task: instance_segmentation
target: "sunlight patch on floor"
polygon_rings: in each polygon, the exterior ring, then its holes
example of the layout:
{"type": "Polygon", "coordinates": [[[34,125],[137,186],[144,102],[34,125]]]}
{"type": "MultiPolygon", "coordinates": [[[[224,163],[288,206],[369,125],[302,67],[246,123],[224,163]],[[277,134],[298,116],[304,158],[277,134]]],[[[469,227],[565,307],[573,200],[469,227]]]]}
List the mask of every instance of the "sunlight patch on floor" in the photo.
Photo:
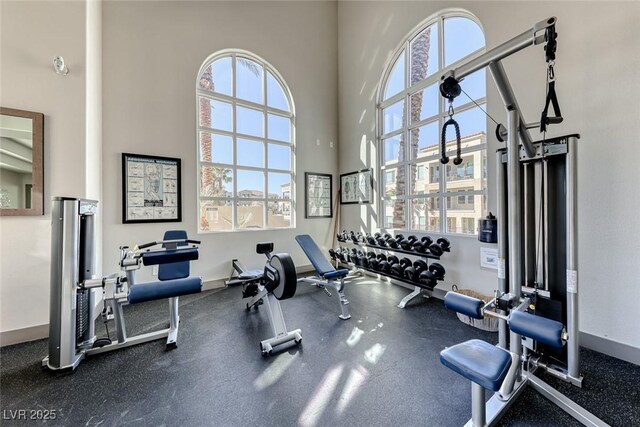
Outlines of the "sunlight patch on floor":
{"type": "Polygon", "coordinates": [[[340,417],[344,412],[349,404],[362,388],[369,376],[369,373],[367,369],[361,365],[359,365],[354,368],[352,368],[336,407],[336,412],[340,417]]]}
{"type": "Polygon", "coordinates": [[[261,391],[276,383],[290,366],[297,357],[299,353],[290,354],[286,352],[276,356],[272,362],[254,381],[253,385],[257,391],[261,391]]]}
{"type": "Polygon", "coordinates": [[[353,347],[359,342],[361,338],[364,333],[365,332],[357,327],[354,327],[350,335],[346,341],[346,343],[349,347],[353,347]]]}
{"type": "Polygon", "coordinates": [[[298,420],[298,425],[305,427],[313,427],[317,424],[325,410],[337,386],[345,366],[340,364],[331,368],[327,371],[302,412],[298,420]]]}
{"type": "Polygon", "coordinates": [[[365,351],[364,356],[366,361],[372,364],[376,364],[385,351],[387,346],[379,343],[375,343],[372,347],[365,351]]]}

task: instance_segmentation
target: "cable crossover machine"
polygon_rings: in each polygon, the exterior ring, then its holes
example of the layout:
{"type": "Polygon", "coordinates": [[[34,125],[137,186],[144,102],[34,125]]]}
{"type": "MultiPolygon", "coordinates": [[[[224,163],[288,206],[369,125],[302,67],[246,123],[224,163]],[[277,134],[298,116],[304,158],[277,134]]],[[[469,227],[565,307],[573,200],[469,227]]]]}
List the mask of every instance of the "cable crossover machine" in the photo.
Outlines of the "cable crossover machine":
{"type": "Polygon", "coordinates": [[[507,145],[496,153],[498,233],[498,288],[493,299],[486,304],[479,300],[451,292],[444,297],[446,307],[476,318],[491,317],[499,319],[499,341],[496,347],[481,340],[471,340],[442,350],[441,363],[472,381],[472,418],[466,426],[494,425],[528,385],[585,425],[601,426],[606,424],[540,379],[537,372],[544,372],[581,388],[583,380],[579,368],[577,189],[577,155],[579,135],[575,134],[546,139],[547,126],[563,122],[555,90],[556,18],[552,17],[534,25],[531,29],[445,73],[440,86],[441,95],[449,101],[449,118],[442,128],[441,163],[448,163],[445,140],[447,128],[453,126],[456,132],[457,147],[454,165],[461,162],[460,130],[454,118],[453,101],[462,91],[460,84],[465,77],[485,67],[489,69],[507,112],[507,127],[497,124],[496,137],[507,145]],[[544,44],[547,73],[546,101],[540,120],[532,123],[525,121],[501,61],[526,47],[544,44]],[[544,136],[541,141],[533,141],[528,132],[537,127],[544,136]],[[485,389],[495,392],[485,405],[485,389]],[[549,115],[549,106],[553,108],[554,116],[549,115]]]}

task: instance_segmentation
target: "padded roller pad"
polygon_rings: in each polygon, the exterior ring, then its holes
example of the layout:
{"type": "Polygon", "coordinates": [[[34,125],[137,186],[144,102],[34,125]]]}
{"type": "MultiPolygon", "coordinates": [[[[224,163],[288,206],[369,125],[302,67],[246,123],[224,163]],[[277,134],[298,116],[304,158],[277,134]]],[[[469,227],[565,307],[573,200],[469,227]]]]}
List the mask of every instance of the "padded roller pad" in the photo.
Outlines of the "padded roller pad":
{"type": "Polygon", "coordinates": [[[196,260],[198,259],[198,248],[187,248],[189,249],[184,249],[161,251],[144,253],[142,256],[143,263],[145,266],[156,265],[196,260]]]}
{"type": "Polygon", "coordinates": [[[446,308],[453,310],[457,312],[471,317],[477,319],[483,319],[482,309],[484,304],[481,300],[451,291],[445,295],[444,303],[446,308]]]}
{"type": "Polygon", "coordinates": [[[349,273],[349,269],[340,269],[334,271],[328,272],[322,275],[322,277],[328,280],[333,279],[346,277],[349,273]]]}
{"type": "Polygon", "coordinates": [[[163,281],[152,282],[137,284],[129,288],[128,299],[128,303],[133,304],[155,300],[187,295],[201,292],[202,284],[201,278],[197,277],[192,277],[188,278],[163,281]]]}
{"type": "Polygon", "coordinates": [[[509,320],[509,327],[511,331],[518,334],[532,339],[540,343],[556,348],[561,348],[564,344],[562,338],[562,334],[564,327],[562,323],[543,317],[523,312],[516,311],[511,313],[509,320]]]}
{"type": "Polygon", "coordinates": [[[452,346],[440,352],[440,362],[457,373],[491,391],[497,391],[499,390],[511,364],[511,357],[508,352],[484,341],[475,339],[452,346]]]}

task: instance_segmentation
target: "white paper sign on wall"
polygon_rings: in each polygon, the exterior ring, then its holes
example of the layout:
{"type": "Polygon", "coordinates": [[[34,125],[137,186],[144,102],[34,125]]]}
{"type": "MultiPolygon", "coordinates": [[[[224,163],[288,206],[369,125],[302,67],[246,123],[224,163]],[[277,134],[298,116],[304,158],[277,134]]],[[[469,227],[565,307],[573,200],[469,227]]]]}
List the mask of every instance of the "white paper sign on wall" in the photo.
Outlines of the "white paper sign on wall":
{"type": "Polygon", "coordinates": [[[481,267],[491,269],[498,270],[498,253],[497,248],[481,247],[480,249],[481,263],[481,267]]]}

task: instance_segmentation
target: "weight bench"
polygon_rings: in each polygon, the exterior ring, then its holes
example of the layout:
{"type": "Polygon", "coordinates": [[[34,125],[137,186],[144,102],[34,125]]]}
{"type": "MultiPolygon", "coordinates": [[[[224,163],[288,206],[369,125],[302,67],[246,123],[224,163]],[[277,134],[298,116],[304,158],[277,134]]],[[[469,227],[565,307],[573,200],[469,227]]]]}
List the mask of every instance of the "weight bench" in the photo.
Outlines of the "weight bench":
{"type": "Polygon", "coordinates": [[[349,302],[345,296],[343,291],[344,287],[344,278],[351,272],[347,269],[342,269],[336,270],[326,258],[311,236],[307,235],[297,235],[295,239],[311,262],[319,277],[306,277],[298,279],[298,282],[305,282],[323,289],[326,294],[330,297],[333,295],[325,287],[330,286],[335,288],[338,294],[341,311],[339,318],[346,320],[350,318],[348,307],[349,302]]]}
{"type": "MultiPolygon", "coordinates": [[[[527,371],[521,371],[520,360],[516,354],[478,339],[473,339],[445,349],[439,354],[441,363],[471,381],[472,407],[472,418],[465,426],[482,427],[495,424],[503,413],[524,389],[524,385],[528,384],[585,425],[602,426],[606,424],[590,413],[570,400],[537,377],[529,367],[527,363],[523,363],[527,371]],[[485,404],[485,390],[496,392],[495,396],[485,404]]],[[[560,348],[564,345],[566,338],[564,327],[560,322],[521,311],[512,311],[508,318],[508,326],[512,332],[534,340],[549,347],[560,348]]],[[[448,292],[445,296],[445,304],[447,308],[477,319],[483,319],[484,303],[480,300],[453,292],[448,292]]]]}

